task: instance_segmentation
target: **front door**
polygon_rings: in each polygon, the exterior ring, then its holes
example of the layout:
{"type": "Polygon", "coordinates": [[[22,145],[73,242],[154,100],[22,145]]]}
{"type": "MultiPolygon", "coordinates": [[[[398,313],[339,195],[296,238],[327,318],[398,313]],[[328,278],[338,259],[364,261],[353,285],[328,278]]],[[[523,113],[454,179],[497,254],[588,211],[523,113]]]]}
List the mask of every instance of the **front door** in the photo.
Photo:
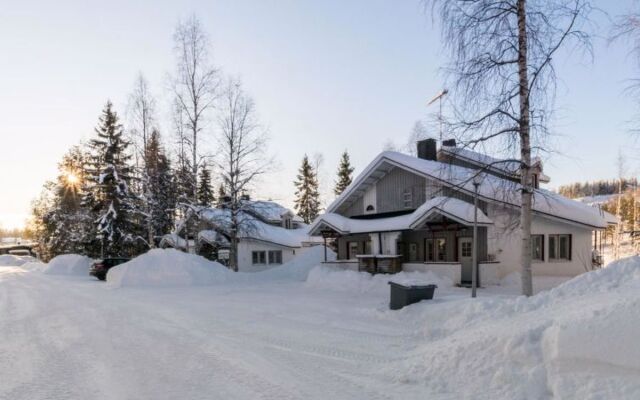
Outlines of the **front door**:
{"type": "Polygon", "coordinates": [[[461,265],[461,282],[471,282],[472,278],[472,238],[459,238],[458,243],[458,258],[461,265]]]}

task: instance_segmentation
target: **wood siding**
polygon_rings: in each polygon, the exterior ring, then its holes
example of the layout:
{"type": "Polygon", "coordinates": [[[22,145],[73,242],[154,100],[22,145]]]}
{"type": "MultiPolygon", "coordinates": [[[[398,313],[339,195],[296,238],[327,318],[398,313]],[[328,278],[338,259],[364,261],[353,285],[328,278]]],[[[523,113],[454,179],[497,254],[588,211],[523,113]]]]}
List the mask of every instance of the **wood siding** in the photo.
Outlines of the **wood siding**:
{"type": "Polygon", "coordinates": [[[376,187],[377,213],[382,213],[398,211],[417,208],[426,201],[426,180],[422,177],[397,167],[394,168],[377,183],[376,187]],[[410,207],[405,207],[404,194],[407,189],[411,192],[412,201],[410,207]]]}

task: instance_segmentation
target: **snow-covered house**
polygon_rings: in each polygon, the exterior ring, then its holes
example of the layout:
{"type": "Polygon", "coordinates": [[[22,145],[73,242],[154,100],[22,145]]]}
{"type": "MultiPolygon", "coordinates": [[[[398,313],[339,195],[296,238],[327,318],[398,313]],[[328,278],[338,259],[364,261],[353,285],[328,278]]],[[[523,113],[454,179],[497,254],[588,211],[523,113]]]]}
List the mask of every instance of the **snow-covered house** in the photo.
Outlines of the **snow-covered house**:
{"type": "MultiPolygon", "coordinates": [[[[436,140],[428,139],[418,143],[418,157],[387,151],[377,156],[351,184],[310,227],[310,234],[335,239],[338,255],[337,265],[373,271],[393,272],[401,270],[430,270],[449,277],[457,283],[471,281],[475,184],[478,184],[478,249],[480,282],[485,285],[494,282],[511,272],[520,270],[521,241],[519,229],[520,185],[518,162],[493,158],[470,150],[457,147],[454,140],[445,141],[438,150],[436,140]]],[[[593,268],[593,254],[603,230],[616,222],[615,217],[600,210],[539,187],[540,183],[550,182],[539,159],[535,160],[532,235],[533,274],[573,276],[593,268]]]]}
{"type": "MultiPolygon", "coordinates": [[[[240,271],[258,271],[286,263],[312,246],[320,244],[323,239],[308,235],[308,227],[299,216],[289,209],[271,201],[260,201],[244,200],[239,216],[240,226],[238,249],[238,265],[240,271]]],[[[159,247],[172,247],[191,251],[222,263],[227,263],[229,255],[229,234],[231,222],[231,211],[224,207],[214,208],[200,207],[194,209],[190,217],[179,224],[176,232],[163,236],[159,247]],[[185,240],[186,236],[190,236],[190,241],[185,240]]]]}

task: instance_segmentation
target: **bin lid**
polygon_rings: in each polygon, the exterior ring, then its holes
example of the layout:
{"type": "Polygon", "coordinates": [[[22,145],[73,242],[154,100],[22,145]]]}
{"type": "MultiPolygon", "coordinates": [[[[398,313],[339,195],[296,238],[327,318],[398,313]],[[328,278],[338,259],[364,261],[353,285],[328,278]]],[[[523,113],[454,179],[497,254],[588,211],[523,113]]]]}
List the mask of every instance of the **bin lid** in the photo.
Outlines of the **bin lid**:
{"type": "Polygon", "coordinates": [[[405,282],[401,283],[390,281],[388,281],[388,284],[392,285],[396,285],[407,289],[420,289],[437,288],[437,285],[433,284],[426,284],[410,282],[405,282]]]}

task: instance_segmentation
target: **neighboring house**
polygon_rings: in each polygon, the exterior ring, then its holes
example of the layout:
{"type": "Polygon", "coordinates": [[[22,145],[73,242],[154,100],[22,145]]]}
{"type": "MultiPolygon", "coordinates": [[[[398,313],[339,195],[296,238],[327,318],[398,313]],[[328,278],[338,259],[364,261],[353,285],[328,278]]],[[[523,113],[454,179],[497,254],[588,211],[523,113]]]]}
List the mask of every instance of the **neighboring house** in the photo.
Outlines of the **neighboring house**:
{"type": "MultiPolygon", "coordinates": [[[[392,152],[384,152],[375,158],[353,182],[310,227],[310,234],[335,239],[338,256],[337,265],[355,269],[386,272],[409,271],[432,271],[449,277],[457,283],[465,283],[471,280],[474,210],[474,179],[478,186],[477,238],[480,281],[484,284],[494,283],[511,272],[520,270],[521,243],[519,226],[521,185],[517,160],[500,160],[466,149],[458,148],[453,140],[446,141],[438,150],[434,138],[418,142],[418,157],[392,152]]],[[[534,274],[572,276],[593,268],[595,250],[604,229],[617,222],[615,217],[600,210],[540,188],[539,183],[550,182],[539,159],[534,161],[534,192],[531,242],[534,274]]]]}
{"type": "MultiPolygon", "coordinates": [[[[240,271],[259,271],[288,262],[311,246],[320,244],[322,238],[309,236],[308,227],[301,218],[288,209],[272,201],[258,201],[244,200],[239,217],[241,229],[238,235],[238,265],[240,271]]],[[[171,247],[189,251],[228,265],[230,244],[229,235],[231,216],[230,210],[223,207],[218,208],[196,207],[188,219],[180,223],[177,231],[163,237],[159,246],[164,248],[171,247]],[[187,247],[187,230],[190,239],[187,247]]]]}

